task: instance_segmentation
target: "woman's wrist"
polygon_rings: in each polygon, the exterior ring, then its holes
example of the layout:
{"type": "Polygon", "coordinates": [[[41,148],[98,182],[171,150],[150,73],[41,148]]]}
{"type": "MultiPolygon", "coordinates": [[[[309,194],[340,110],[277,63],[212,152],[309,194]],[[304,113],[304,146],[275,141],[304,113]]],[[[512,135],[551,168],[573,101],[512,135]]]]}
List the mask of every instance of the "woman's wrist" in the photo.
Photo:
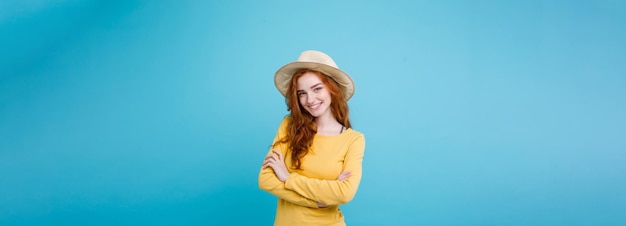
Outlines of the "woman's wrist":
{"type": "Polygon", "coordinates": [[[279,177],[279,179],[280,181],[285,182],[286,182],[286,181],[290,175],[290,173],[286,173],[286,174],[281,177],[283,178],[279,177]]]}

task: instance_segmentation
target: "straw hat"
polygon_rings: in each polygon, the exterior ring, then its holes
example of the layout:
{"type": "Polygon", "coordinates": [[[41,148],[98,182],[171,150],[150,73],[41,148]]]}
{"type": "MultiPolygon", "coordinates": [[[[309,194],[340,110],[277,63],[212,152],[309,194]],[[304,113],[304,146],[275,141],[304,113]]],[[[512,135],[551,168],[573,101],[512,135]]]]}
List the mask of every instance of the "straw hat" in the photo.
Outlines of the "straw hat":
{"type": "Polygon", "coordinates": [[[297,70],[306,68],[321,72],[336,81],[341,89],[347,101],[353,96],[355,88],[351,77],[346,73],[339,69],[331,57],[322,52],[314,50],[308,50],[303,52],[302,52],[296,61],[287,64],[280,68],[275,74],[274,81],[277,88],[282,95],[286,97],[292,77],[297,70]]]}

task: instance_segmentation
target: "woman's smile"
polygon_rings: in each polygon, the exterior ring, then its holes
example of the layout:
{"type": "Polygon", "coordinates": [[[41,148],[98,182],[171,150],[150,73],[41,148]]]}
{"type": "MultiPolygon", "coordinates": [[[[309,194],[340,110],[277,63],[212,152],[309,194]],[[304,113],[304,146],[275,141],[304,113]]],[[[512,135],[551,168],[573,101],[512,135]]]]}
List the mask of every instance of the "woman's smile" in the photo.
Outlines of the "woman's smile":
{"type": "Polygon", "coordinates": [[[319,102],[321,103],[313,104],[308,106],[310,110],[314,110],[312,111],[318,110],[323,103],[324,102],[319,102]]]}

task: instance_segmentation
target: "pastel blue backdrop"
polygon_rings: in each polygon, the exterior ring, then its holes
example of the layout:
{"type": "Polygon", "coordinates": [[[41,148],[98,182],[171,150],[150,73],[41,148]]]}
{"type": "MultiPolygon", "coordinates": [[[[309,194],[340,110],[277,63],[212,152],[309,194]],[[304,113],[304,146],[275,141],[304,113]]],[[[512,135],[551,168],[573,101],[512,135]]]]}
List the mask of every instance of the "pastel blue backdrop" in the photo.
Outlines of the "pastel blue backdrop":
{"type": "Polygon", "coordinates": [[[626,1],[239,1],[40,0],[0,2],[0,225],[272,225],[277,199],[257,188],[257,172],[281,119],[287,113],[283,97],[273,88],[273,72],[306,49],[318,49],[330,54],[356,82],[356,95],[349,101],[354,128],[366,134],[367,143],[363,179],[355,200],[343,207],[348,225],[626,225],[626,1]]]}

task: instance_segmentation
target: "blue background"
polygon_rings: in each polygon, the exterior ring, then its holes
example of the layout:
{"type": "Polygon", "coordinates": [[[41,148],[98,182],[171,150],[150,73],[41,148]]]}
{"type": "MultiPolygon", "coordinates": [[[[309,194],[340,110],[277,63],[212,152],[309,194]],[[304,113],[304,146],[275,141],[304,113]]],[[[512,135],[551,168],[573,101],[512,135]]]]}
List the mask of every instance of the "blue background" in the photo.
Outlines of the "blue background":
{"type": "Polygon", "coordinates": [[[626,225],[626,1],[279,1],[99,1],[41,0],[0,2],[0,225],[272,225],[277,199],[257,188],[257,172],[281,119],[288,113],[282,97],[273,86],[273,72],[306,49],[317,49],[328,53],[356,82],[356,95],[349,101],[354,128],[366,134],[367,142],[363,181],[355,199],[343,207],[349,225],[626,225]]]}

